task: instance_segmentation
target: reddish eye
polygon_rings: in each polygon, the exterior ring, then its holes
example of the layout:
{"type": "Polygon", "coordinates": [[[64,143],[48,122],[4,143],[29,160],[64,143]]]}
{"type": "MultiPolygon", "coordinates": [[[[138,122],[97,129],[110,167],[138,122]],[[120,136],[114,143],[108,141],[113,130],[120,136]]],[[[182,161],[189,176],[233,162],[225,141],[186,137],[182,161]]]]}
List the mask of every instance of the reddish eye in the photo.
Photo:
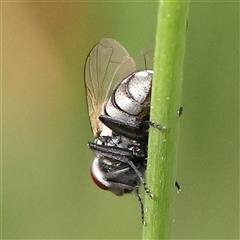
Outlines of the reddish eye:
{"type": "Polygon", "coordinates": [[[104,190],[108,190],[108,187],[105,185],[103,185],[105,184],[101,182],[94,174],[92,169],[91,168],[90,172],[92,179],[96,185],[100,188],[104,190]]]}

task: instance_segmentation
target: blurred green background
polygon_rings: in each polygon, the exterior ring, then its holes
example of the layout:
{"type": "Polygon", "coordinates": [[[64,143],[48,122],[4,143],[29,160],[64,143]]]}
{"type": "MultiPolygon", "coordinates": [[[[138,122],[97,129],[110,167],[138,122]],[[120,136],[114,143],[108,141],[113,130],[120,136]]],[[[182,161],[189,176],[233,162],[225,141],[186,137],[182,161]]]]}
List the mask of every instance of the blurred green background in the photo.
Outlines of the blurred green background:
{"type": "MultiPolygon", "coordinates": [[[[94,155],[86,146],[87,142],[93,139],[87,112],[83,78],[84,62],[91,48],[101,39],[107,37],[117,39],[133,56],[155,36],[158,3],[148,2],[2,2],[2,238],[20,239],[56,239],[132,239],[141,238],[141,223],[139,206],[134,196],[117,197],[110,193],[98,189],[92,182],[88,172],[94,155]]],[[[184,112],[180,119],[180,142],[178,158],[178,180],[182,187],[182,193],[175,196],[175,206],[173,220],[173,239],[238,239],[239,227],[239,48],[239,3],[227,2],[191,2],[187,36],[182,103],[184,112]]]]}

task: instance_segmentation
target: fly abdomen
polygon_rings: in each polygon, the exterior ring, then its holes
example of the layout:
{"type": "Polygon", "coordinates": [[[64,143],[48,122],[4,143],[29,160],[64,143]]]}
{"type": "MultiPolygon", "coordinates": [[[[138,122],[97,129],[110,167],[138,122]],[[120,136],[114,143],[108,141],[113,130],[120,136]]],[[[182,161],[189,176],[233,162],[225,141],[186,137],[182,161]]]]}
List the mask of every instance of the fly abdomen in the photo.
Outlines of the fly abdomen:
{"type": "Polygon", "coordinates": [[[116,118],[133,122],[135,123],[141,121],[144,116],[149,112],[150,99],[151,95],[151,87],[152,83],[153,71],[149,70],[141,71],[132,74],[125,79],[117,86],[108,102],[105,107],[105,113],[113,118],[116,118]]]}

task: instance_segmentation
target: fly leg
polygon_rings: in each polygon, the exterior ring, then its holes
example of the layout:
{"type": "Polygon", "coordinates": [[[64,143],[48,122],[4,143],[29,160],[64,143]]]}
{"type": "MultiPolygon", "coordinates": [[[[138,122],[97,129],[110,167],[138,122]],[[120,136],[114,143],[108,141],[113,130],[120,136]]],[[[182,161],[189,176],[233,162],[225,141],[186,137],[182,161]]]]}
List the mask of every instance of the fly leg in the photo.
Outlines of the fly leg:
{"type": "Polygon", "coordinates": [[[163,125],[155,123],[156,122],[149,121],[149,126],[151,126],[158,129],[159,130],[163,132],[167,129],[167,127],[163,125]]]}
{"type": "Polygon", "coordinates": [[[140,128],[145,129],[149,129],[150,126],[156,128],[161,131],[163,132],[167,129],[166,126],[159,124],[156,123],[149,120],[144,120],[146,121],[142,121],[140,125],[140,128]]]}
{"type": "Polygon", "coordinates": [[[141,213],[142,224],[145,226],[146,226],[146,223],[144,215],[144,205],[141,197],[139,193],[139,189],[137,186],[133,191],[133,192],[137,198],[138,202],[140,203],[141,213]]]}

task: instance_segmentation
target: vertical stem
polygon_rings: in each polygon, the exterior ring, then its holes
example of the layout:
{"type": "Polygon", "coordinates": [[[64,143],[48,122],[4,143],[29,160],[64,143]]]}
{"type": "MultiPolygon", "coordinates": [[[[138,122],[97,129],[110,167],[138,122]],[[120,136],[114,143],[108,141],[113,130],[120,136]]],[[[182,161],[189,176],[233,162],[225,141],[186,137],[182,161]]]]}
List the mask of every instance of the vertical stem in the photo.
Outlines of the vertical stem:
{"type": "Polygon", "coordinates": [[[158,20],[156,38],[155,58],[154,65],[154,78],[152,88],[151,111],[150,119],[154,122],[166,126],[166,130],[162,132],[155,128],[151,127],[149,137],[148,163],[147,178],[148,185],[154,195],[154,199],[150,199],[146,194],[145,201],[147,226],[143,226],[143,239],[170,239],[171,233],[173,196],[176,191],[174,188],[176,167],[176,157],[178,142],[178,125],[177,110],[181,107],[182,77],[185,44],[187,17],[188,17],[189,1],[169,1],[161,0],[159,7],[158,20]]]}

